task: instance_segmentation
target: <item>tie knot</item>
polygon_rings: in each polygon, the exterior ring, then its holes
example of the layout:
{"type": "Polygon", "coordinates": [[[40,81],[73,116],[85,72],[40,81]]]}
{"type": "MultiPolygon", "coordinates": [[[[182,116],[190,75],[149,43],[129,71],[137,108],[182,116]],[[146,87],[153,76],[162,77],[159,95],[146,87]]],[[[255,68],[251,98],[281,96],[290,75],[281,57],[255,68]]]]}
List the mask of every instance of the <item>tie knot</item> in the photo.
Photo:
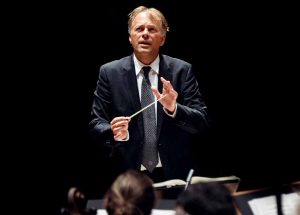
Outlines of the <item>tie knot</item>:
{"type": "Polygon", "coordinates": [[[148,82],[149,80],[149,72],[151,71],[151,67],[149,66],[145,66],[142,68],[144,73],[144,77],[145,77],[148,82]]]}

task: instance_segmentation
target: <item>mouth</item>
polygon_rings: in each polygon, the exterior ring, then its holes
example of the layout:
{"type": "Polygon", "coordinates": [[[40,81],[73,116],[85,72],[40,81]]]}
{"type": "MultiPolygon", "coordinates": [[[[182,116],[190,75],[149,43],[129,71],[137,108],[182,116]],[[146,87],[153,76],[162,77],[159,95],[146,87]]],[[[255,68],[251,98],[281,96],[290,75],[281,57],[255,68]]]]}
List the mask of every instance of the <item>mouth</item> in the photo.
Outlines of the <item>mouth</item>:
{"type": "Polygon", "coordinates": [[[152,44],[149,42],[141,41],[143,42],[139,42],[139,45],[144,46],[150,46],[152,44]]]}

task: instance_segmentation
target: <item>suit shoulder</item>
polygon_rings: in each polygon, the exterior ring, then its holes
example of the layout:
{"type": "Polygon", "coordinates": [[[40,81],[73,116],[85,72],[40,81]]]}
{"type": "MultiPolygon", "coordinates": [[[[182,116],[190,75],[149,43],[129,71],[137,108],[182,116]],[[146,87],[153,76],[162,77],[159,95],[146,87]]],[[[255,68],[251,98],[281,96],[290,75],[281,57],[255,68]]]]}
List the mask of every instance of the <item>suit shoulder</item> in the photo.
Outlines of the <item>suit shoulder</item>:
{"type": "Polygon", "coordinates": [[[116,68],[129,62],[130,62],[131,58],[131,56],[127,56],[125,57],[111,61],[106,63],[101,66],[103,69],[106,68],[104,69],[109,68],[116,68]]]}
{"type": "Polygon", "coordinates": [[[186,66],[190,67],[191,65],[192,64],[184,60],[177,58],[166,55],[162,55],[163,60],[167,63],[170,64],[185,66],[186,66]]]}

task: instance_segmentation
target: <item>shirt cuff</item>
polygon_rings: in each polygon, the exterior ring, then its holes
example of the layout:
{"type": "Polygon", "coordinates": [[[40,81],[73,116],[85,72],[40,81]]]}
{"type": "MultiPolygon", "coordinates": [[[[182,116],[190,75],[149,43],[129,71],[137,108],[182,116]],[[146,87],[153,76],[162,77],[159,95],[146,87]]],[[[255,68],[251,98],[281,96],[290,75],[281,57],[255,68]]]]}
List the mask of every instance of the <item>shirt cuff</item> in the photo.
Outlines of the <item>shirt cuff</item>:
{"type": "Polygon", "coordinates": [[[115,140],[121,142],[124,141],[128,141],[129,139],[129,133],[128,131],[127,136],[125,139],[117,139],[115,140]]]}
{"type": "Polygon", "coordinates": [[[175,109],[173,113],[170,113],[164,106],[163,108],[164,112],[169,116],[173,118],[176,116],[177,110],[177,102],[175,108],[175,109]]]}

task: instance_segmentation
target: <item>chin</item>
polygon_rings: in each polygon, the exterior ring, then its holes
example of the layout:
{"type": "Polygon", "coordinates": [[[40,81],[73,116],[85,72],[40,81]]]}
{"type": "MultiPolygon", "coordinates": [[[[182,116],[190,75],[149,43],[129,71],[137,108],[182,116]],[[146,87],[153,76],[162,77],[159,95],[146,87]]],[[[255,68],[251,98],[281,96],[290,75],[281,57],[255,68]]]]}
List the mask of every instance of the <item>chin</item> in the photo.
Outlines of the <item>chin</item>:
{"type": "Polygon", "coordinates": [[[147,49],[138,49],[138,52],[142,54],[144,53],[145,54],[151,53],[151,50],[147,49]]]}
{"type": "Polygon", "coordinates": [[[150,46],[146,46],[140,45],[138,48],[139,51],[149,51],[149,53],[152,49],[152,47],[150,46]]]}

